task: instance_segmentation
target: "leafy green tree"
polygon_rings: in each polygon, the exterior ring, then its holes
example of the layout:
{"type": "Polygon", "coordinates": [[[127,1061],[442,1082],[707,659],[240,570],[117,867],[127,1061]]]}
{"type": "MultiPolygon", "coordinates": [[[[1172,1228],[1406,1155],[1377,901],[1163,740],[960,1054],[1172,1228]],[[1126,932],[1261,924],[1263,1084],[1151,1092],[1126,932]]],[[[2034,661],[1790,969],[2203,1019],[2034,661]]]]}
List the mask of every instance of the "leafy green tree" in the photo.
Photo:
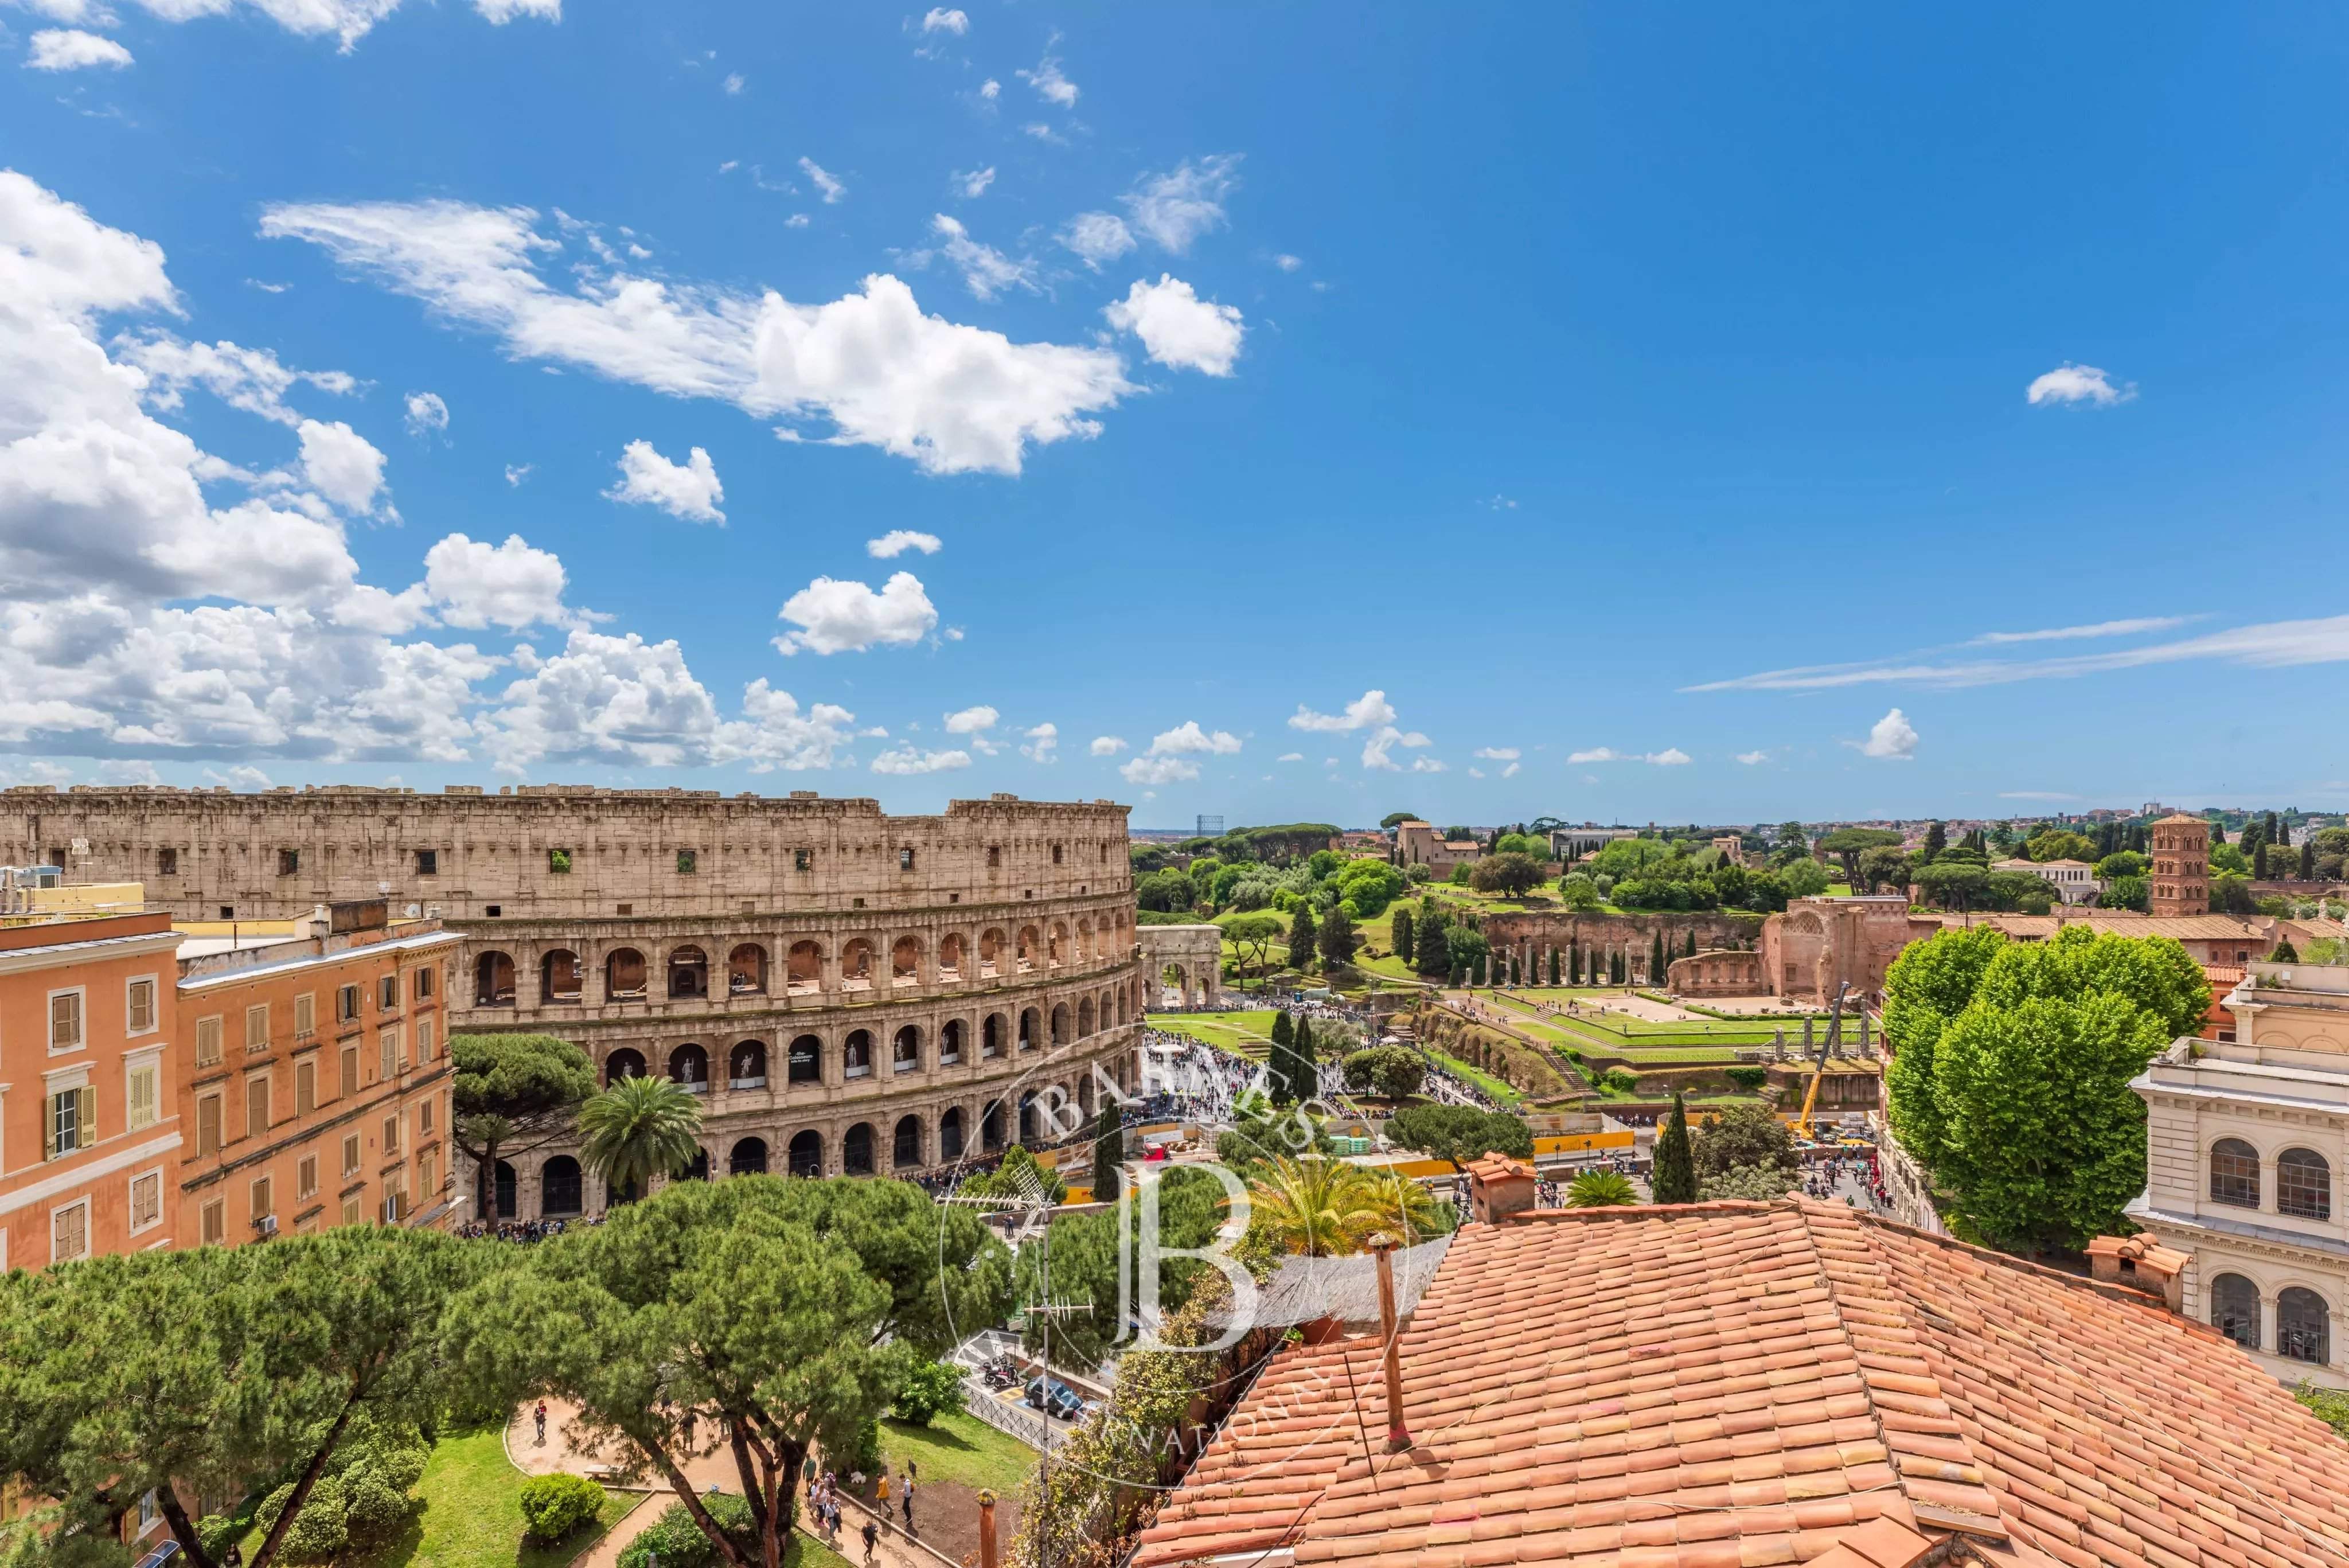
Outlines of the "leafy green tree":
{"type": "Polygon", "coordinates": [[[1540,865],[1530,857],[1520,852],[1504,851],[1476,863],[1471,871],[1470,885],[1478,891],[1495,892],[1507,897],[1523,898],[1544,880],[1540,865]]]}
{"type": "Polygon", "coordinates": [[[1315,954],[1317,942],[1317,928],[1311,904],[1300,903],[1296,910],[1288,942],[1288,956],[1290,966],[1301,971],[1309,965],[1315,954]]]}
{"type": "Polygon", "coordinates": [[[1927,863],[1938,857],[1947,846],[1948,841],[1945,825],[1938,820],[1930,824],[1922,847],[1927,863]]]}
{"type": "Polygon", "coordinates": [[[1868,849],[1880,846],[1898,846],[1901,841],[1901,835],[1889,830],[1846,826],[1836,830],[1818,839],[1817,849],[1836,856],[1842,863],[1847,883],[1858,886],[1857,857],[1868,849]]]}
{"type": "Polygon", "coordinates": [[[574,1401],[580,1436],[613,1459],[623,1479],[658,1476],[730,1568],[781,1568],[792,1544],[792,1503],[811,1447],[849,1455],[919,1360],[942,1355],[970,1324],[997,1322],[1011,1303],[1009,1260],[968,1206],[939,1206],[908,1184],[880,1179],[742,1177],[718,1183],[681,1182],[616,1212],[601,1226],[573,1231],[529,1250],[497,1280],[474,1286],[451,1311],[450,1376],[479,1403],[502,1407],[536,1390],[574,1401]],[[750,1546],[727,1532],[685,1474],[687,1461],[713,1450],[728,1452],[750,1513],[750,1546]]]}
{"type": "Polygon", "coordinates": [[[1918,885],[1927,898],[1946,907],[1962,910],[1971,908],[1988,888],[1991,874],[1982,867],[1961,860],[1944,858],[1924,867],[1918,874],[1918,885]]]}
{"type": "Polygon", "coordinates": [[[1371,919],[1383,912],[1392,900],[1402,894],[1407,885],[1403,874],[1390,865],[1372,859],[1360,859],[1345,864],[1333,879],[1340,898],[1355,919],[1371,919]]]}
{"type": "Polygon", "coordinates": [[[2120,850],[2107,856],[2095,863],[2095,877],[2107,880],[2127,877],[2143,877],[2149,867],[2147,857],[2134,851],[2120,850]]]}
{"type": "Polygon", "coordinates": [[[2209,884],[2209,900],[2212,911],[2217,913],[2249,914],[2256,912],[2257,906],[2247,876],[2231,872],[2214,872],[2209,884]]]}
{"type": "Polygon", "coordinates": [[[1577,871],[1560,877],[1558,883],[1558,892],[1561,903],[1567,909],[1578,911],[1595,910],[1602,901],[1596,881],[1587,873],[1577,871]]]}
{"type": "Polygon", "coordinates": [[[1909,856],[1896,845],[1874,846],[1862,852],[1857,858],[1858,881],[1854,885],[1860,890],[1870,893],[1888,888],[1897,890],[1906,887],[1909,874],[1909,856]]]}
{"type": "Polygon", "coordinates": [[[2233,845],[2214,845],[2209,856],[2209,867],[2214,873],[2224,872],[2248,877],[2252,869],[2251,863],[2242,849],[2233,845]]]}
{"type": "Polygon", "coordinates": [[[1773,833],[1771,861],[1775,866],[1782,867],[1813,857],[1810,841],[1804,825],[1794,820],[1780,825],[1773,833]]]}
{"type": "Polygon", "coordinates": [[[1463,925],[1455,924],[1446,929],[1444,934],[1451,969],[1456,972],[1479,968],[1485,963],[1489,950],[1486,940],[1482,934],[1463,925]]]}
{"type": "Polygon", "coordinates": [[[1682,1093],[1675,1091],[1668,1121],[1656,1140],[1652,1160],[1651,1189],[1654,1202],[1661,1204],[1692,1203],[1698,1199],[1697,1173],[1682,1093]]]}
{"type": "Polygon", "coordinates": [[[1208,884],[1210,903],[1219,911],[1227,905],[1233,892],[1256,868],[1245,864],[1225,865],[1216,871],[1208,884]]]}
{"type": "Polygon", "coordinates": [[[2148,879],[2141,875],[2116,877],[2107,883],[2099,899],[2101,907],[2111,909],[2124,909],[2146,912],[2149,911],[2150,887],[2148,879]]]}
{"type": "Polygon", "coordinates": [[[1638,1203],[1636,1189],[1629,1178],[1613,1171],[1588,1170],[1578,1174],[1569,1184],[1564,1198],[1564,1206],[1570,1209],[1629,1206],[1638,1203]]]}
{"type": "Polygon", "coordinates": [[[1300,1016],[1297,1023],[1291,1054],[1296,1070],[1299,1098],[1313,1098],[1319,1093],[1318,1067],[1319,1045],[1309,1017],[1300,1016]]]}
{"type": "Polygon", "coordinates": [[[2299,956],[2289,938],[2281,938],[2269,956],[2269,961],[2279,963],[2295,963],[2299,961],[2299,956]]]}
{"type": "Polygon", "coordinates": [[[1347,1089],[1356,1093],[1372,1093],[1386,1098],[1406,1099],[1421,1092],[1426,1063],[1417,1053],[1401,1045],[1385,1045],[1357,1051],[1345,1056],[1340,1065],[1347,1089]]]}
{"type": "Polygon", "coordinates": [[[577,1118],[583,1139],[580,1155],[584,1166],[602,1177],[611,1189],[638,1193],[645,1191],[655,1177],[672,1177],[686,1168],[700,1151],[698,1137],[702,1117],[698,1099],[667,1077],[638,1076],[620,1078],[581,1107],[577,1118]]]}
{"type": "Polygon", "coordinates": [[[1388,814],[1379,821],[1378,826],[1383,831],[1391,831],[1405,821],[1423,820],[1414,814],[1407,812],[1394,812],[1388,814]]]}
{"type": "Polygon", "coordinates": [[[1407,963],[1411,961],[1413,935],[1413,920],[1412,913],[1408,909],[1396,910],[1391,921],[1392,952],[1397,959],[1407,963]]]}
{"type": "Polygon", "coordinates": [[[1794,1189],[1799,1179],[1795,1172],[1775,1166],[1736,1166],[1700,1177],[1699,1190],[1702,1201],[1735,1199],[1771,1201],[1782,1197],[1794,1189]]]}
{"type": "Polygon", "coordinates": [[[1283,933],[1284,924],[1277,915],[1267,913],[1254,913],[1227,917],[1220,922],[1226,940],[1233,943],[1237,957],[1243,967],[1253,967],[1260,975],[1268,965],[1270,943],[1283,933]]]}
{"type": "Polygon", "coordinates": [[[1385,1134],[1392,1143],[1461,1165],[1492,1152],[1529,1159],[1534,1151],[1531,1131],[1522,1118],[1505,1113],[1447,1104],[1421,1104],[1403,1107],[1388,1122],[1385,1134]]]}
{"type": "Polygon", "coordinates": [[[491,1218],[495,1168],[502,1154],[522,1152],[570,1131],[577,1107],[596,1091],[594,1062],[575,1044],[542,1033],[457,1033],[447,1041],[452,1075],[453,1133],[457,1145],[477,1163],[476,1218],[491,1218]]]}
{"type": "Polygon", "coordinates": [[[1190,913],[1198,901],[1193,882],[1181,869],[1166,868],[1141,877],[1135,883],[1137,908],[1147,910],[1174,913],[1190,913]]]}
{"type": "Polygon", "coordinates": [[[1326,971],[1338,970],[1350,963],[1359,945],[1359,933],[1341,905],[1328,911],[1321,919],[1317,930],[1317,943],[1326,971]]]}
{"type": "Polygon", "coordinates": [[[442,1234],[388,1227],[356,1226],[246,1246],[102,1255],[69,1266],[0,1276],[0,1476],[21,1494],[57,1500],[60,1529],[103,1533],[104,1524],[151,1490],[188,1564],[218,1568],[220,1552],[182,1509],[180,1490],[217,1499],[284,1486],[277,1514],[245,1560],[249,1568],[265,1568],[285,1556],[299,1517],[336,1469],[339,1450],[372,1428],[393,1434],[437,1422],[445,1393],[437,1367],[451,1293],[502,1261],[442,1234]]]}
{"type": "Polygon", "coordinates": [[[948,1360],[923,1359],[907,1367],[891,1404],[892,1417],[916,1427],[928,1427],[938,1416],[965,1409],[967,1402],[961,1369],[948,1360]]]}
{"type": "Polygon", "coordinates": [[[1717,1177],[1735,1167],[1756,1167],[1795,1171],[1800,1166],[1789,1127],[1770,1111],[1759,1106],[1736,1106],[1726,1108],[1695,1133],[1694,1158],[1700,1176],[1717,1177]]]}
{"type": "Polygon", "coordinates": [[[1830,883],[1826,868],[1816,860],[1806,857],[1792,861],[1778,873],[1781,885],[1789,898],[1812,898],[1824,893],[1830,883]]]}
{"type": "Polygon", "coordinates": [[[1103,1094],[1096,1117],[1092,1152],[1092,1191],[1095,1201],[1114,1201],[1124,1190],[1123,1170],[1124,1143],[1123,1112],[1115,1098],[1103,1094]]]}
{"type": "Polygon", "coordinates": [[[2065,829],[2045,828],[2032,836],[2025,845],[2025,852],[2033,862],[2044,863],[2062,859],[2089,861],[2095,857],[2095,846],[2083,835],[2065,829]]]}
{"type": "Polygon", "coordinates": [[[2021,871],[1990,871],[1982,887],[1982,902],[1993,909],[2033,914],[2046,914],[2052,907],[2054,895],[2044,878],[2034,873],[2021,871]]]}

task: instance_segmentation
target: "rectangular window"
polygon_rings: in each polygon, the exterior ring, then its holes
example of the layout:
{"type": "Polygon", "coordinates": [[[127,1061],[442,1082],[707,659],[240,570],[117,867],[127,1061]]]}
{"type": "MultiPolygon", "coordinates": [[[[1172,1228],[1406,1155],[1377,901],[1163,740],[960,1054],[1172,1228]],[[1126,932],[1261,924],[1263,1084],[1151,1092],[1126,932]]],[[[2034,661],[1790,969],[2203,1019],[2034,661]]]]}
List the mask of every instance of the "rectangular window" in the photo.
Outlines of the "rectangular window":
{"type": "Polygon", "coordinates": [[[345,1136],[342,1146],[342,1175],[347,1177],[356,1174],[361,1167],[361,1141],[358,1134],[354,1133],[345,1136]]]}
{"type": "Polygon", "coordinates": [[[274,1200],[273,1185],[270,1178],[264,1176],[252,1181],[249,1191],[250,1217],[257,1224],[274,1213],[274,1200]]]}
{"type": "Polygon", "coordinates": [[[195,1028],[195,1064],[200,1068],[218,1065],[221,1060],[223,1030],[222,1018],[218,1015],[198,1019],[195,1028]]]}
{"type": "Polygon", "coordinates": [[[94,1089],[85,1085],[63,1089],[48,1096],[46,1123],[47,1158],[56,1158],[91,1147],[97,1142],[94,1089]]]}
{"type": "Polygon", "coordinates": [[[223,1097],[219,1092],[200,1096],[196,1108],[196,1155],[201,1157],[218,1152],[222,1143],[223,1097]]]}
{"type": "Polygon", "coordinates": [[[246,1137],[265,1137],[271,1124],[270,1084],[266,1075],[247,1079],[245,1086],[246,1124],[245,1134],[246,1137]]]}
{"type": "Polygon", "coordinates": [[[295,1067],[295,1111],[297,1116],[305,1115],[316,1109],[316,1062],[315,1056],[299,1061],[295,1067]]]}
{"type": "Polygon", "coordinates": [[[294,1031],[297,1039],[307,1039],[315,1033],[315,993],[305,992],[294,998],[293,1012],[294,1031]]]}
{"type": "Polygon", "coordinates": [[[297,1201],[305,1200],[316,1196],[318,1189],[318,1162],[316,1155],[306,1155],[297,1162],[297,1201]]]}
{"type": "Polygon", "coordinates": [[[419,849],[415,852],[415,874],[419,877],[437,877],[438,866],[437,849],[419,849]]]}
{"type": "Polygon", "coordinates": [[[401,1117],[396,1113],[384,1118],[382,1124],[382,1144],[384,1155],[388,1158],[397,1157],[400,1152],[401,1117]]]}
{"type": "Polygon", "coordinates": [[[395,1011],[400,1006],[399,983],[397,973],[390,973],[378,978],[378,1010],[384,1012],[395,1011]]]}
{"type": "Polygon", "coordinates": [[[363,1216],[363,1195],[354,1194],[345,1199],[341,1211],[341,1224],[351,1225],[361,1222],[363,1216]]]}
{"type": "Polygon", "coordinates": [[[698,867],[698,856],[696,851],[691,849],[681,849],[676,852],[676,867],[678,874],[690,875],[696,874],[698,867]]]}
{"type": "Polygon", "coordinates": [[[396,1029],[380,1032],[378,1038],[379,1066],[378,1080],[385,1081],[395,1077],[399,1070],[398,1051],[399,1035],[396,1029]]]}
{"type": "Polygon", "coordinates": [[[215,1198],[205,1203],[201,1210],[201,1243],[206,1245],[220,1245],[225,1241],[224,1199],[215,1198]]]}
{"type": "Polygon", "coordinates": [[[177,847],[164,847],[158,850],[158,874],[165,877],[177,876],[179,869],[179,853],[177,847]]]}
{"type": "Polygon", "coordinates": [[[129,1231],[135,1234],[156,1225],[161,1218],[161,1189],[162,1179],[160,1171],[149,1171],[132,1177],[129,1185],[129,1231]]]}
{"type": "Polygon", "coordinates": [[[793,851],[794,870],[803,872],[812,870],[813,853],[812,849],[801,848],[793,851]]]}
{"type": "Polygon", "coordinates": [[[270,1044],[269,1020],[269,1006],[265,1003],[247,1007],[245,1011],[244,1037],[244,1048],[249,1054],[267,1052],[270,1044]]]}
{"type": "Polygon", "coordinates": [[[336,1020],[338,1023],[355,1021],[360,1016],[360,992],[357,984],[347,984],[339,987],[336,995],[336,1020]]]}
{"type": "Polygon", "coordinates": [[[359,1051],[356,1044],[344,1046],[340,1053],[339,1096],[347,1097],[359,1093],[359,1051]]]}
{"type": "Polygon", "coordinates": [[[135,1234],[152,1227],[160,1221],[161,1215],[161,1171],[150,1171],[132,1177],[129,1185],[129,1230],[135,1234]]]}
{"type": "Polygon", "coordinates": [[[548,853],[548,869],[551,874],[568,874],[572,870],[573,863],[572,852],[566,848],[549,848],[548,853]]]}
{"type": "Polygon", "coordinates": [[[908,847],[905,847],[898,850],[898,861],[900,872],[909,872],[915,868],[915,849],[908,847]]]}
{"type": "Polygon", "coordinates": [[[419,1136],[429,1137],[434,1133],[436,1126],[435,1106],[437,1102],[432,1098],[426,1098],[420,1102],[419,1106],[419,1136]]]}
{"type": "Polygon", "coordinates": [[[89,1250],[88,1221],[89,1203],[87,1198],[51,1210],[51,1262],[60,1263],[88,1257],[89,1250]]]}
{"type": "Polygon", "coordinates": [[[49,1000],[49,1051],[57,1053],[79,1049],[85,1043],[83,1026],[84,992],[78,988],[51,993],[49,1000]]]}
{"type": "Polygon", "coordinates": [[[160,1118],[160,1063],[150,1057],[134,1063],[128,1067],[126,1075],[126,1129],[134,1131],[153,1126],[160,1118]]]}
{"type": "Polygon", "coordinates": [[[142,977],[129,981],[127,989],[126,1021],[127,1032],[134,1034],[153,1032],[158,1026],[156,1009],[157,985],[154,977],[142,977]]]}
{"type": "Polygon", "coordinates": [[[436,1045],[434,1021],[429,1016],[416,1021],[416,1061],[419,1065],[431,1061],[436,1045]]]}
{"type": "Polygon", "coordinates": [[[419,1183],[420,1195],[427,1199],[439,1189],[439,1166],[437,1150],[427,1150],[419,1161],[419,1183]]]}
{"type": "Polygon", "coordinates": [[[299,851],[292,849],[280,849],[277,854],[278,875],[282,877],[295,875],[299,871],[300,862],[299,851]]]}
{"type": "Polygon", "coordinates": [[[436,993],[435,971],[428,965],[414,971],[413,995],[419,1002],[429,999],[436,993]]]}

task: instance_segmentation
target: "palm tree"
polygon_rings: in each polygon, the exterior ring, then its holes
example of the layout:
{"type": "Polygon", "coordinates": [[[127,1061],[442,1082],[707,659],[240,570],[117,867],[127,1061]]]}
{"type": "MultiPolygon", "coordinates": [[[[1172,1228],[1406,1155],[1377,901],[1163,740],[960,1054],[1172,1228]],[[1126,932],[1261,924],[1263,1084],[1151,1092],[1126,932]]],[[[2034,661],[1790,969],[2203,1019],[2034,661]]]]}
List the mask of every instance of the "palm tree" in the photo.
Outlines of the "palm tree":
{"type": "Polygon", "coordinates": [[[1263,1226],[1279,1251],[1299,1257],[1330,1257],[1357,1252],[1368,1238],[1392,1223],[1392,1208],[1369,1183],[1361,1168],[1333,1158],[1276,1157],[1251,1187],[1254,1222],[1263,1226]]]}
{"type": "Polygon", "coordinates": [[[667,1077],[624,1076],[587,1101],[578,1113],[578,1126],[584,1137],[581,1159],[613,1189],[642,1192],[654,1176],[671,1176],[689,1164],[698,1151],[697,1136],[702,1118],[698,1100],[667,1077]]]}
{"type": "Polygon", "coordinates": [[[1638,1201],[1636,1189],[1628,1178],[1615,1172],[1592,1170],[1578,1174],[1569,1185],[1564,1205],[1572,1209],[1635,1205],[1638,1201]]]}
{"type": "Polygon", "coordinates": [[[1377,1214],[1376,1229],[1395,1236],[1405,1245],[1441,1236],[1453,1228],[1451,1205],[1439,1199],[1419,1182],[1391,1172],[1372,1171],[1349,1166],[1359,1174],[1363,1190],[1362,1206],[1377,1214]]]}

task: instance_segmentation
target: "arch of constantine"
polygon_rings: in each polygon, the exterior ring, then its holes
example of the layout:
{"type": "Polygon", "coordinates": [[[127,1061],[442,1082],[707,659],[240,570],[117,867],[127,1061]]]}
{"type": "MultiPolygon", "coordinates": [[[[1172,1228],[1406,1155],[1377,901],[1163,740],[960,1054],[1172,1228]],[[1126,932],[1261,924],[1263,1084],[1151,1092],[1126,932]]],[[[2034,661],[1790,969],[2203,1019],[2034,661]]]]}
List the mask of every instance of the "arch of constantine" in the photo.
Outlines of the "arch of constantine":
{"type": "Polygon", "coordinates": [[[1148,983],[1151,1006],[1204,1006],[1212,1004],[1220,990],[1223,931],[1213,924],[1189,925],[1143,925],[1137,928],[1140,955],[1148,983]]]}

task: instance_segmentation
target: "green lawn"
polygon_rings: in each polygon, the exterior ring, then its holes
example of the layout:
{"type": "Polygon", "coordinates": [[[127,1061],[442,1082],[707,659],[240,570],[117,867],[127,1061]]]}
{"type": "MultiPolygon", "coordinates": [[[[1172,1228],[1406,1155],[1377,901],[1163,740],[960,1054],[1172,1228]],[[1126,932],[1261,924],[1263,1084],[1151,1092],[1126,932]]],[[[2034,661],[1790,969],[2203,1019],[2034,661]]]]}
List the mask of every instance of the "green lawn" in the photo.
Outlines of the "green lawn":
{"type": "Polygon", "coordinates": [[[908,1457],[916,1463],[921,1485],[942,1481],[995,1490],[1000,1496],[1011,1496],[1036,1469],[1037,1451],[977,1417],[963,1412],[949,1412],[924,1428],[888,1418],[881,1422],[883,1459],[893,1470],[901,1470],[908,1457]]]}
{"type": "Polygon", "coordinates": [[[1260,1060],[1268,1053],[1273,1009],[1218,1012],[1145,1014],[1145,1023],[1163,1032],[1189,1035],[1226,1053],[1260,1060]]]}
{"type": "Polygon", "coordinates": [[[1431,1047],[1425,1047],[1426,1054],[1448,1071],[1475,1085],[1506,1109],[1522,1109],[1526,1103],[1525,1096],[1511,1085],[1464,1061],[1431,1047]]]}

